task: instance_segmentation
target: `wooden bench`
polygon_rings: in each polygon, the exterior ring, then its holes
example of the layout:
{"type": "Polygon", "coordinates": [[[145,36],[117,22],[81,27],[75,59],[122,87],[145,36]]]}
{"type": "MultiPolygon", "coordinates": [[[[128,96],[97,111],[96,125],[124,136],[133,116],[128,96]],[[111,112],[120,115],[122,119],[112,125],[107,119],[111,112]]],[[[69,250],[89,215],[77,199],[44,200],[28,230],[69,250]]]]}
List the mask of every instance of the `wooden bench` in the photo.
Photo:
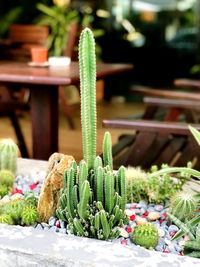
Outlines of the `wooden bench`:
{"type": "MultiPolygon", "coordinates": [[[[114,168],[118,168],[120,165],[129,166],[140,166],[145,169],[149,169],[153,165],[157,165],[160,167],[162,163],[167,163],[171,166],[186,166],[188,161],[192,161],[194,168],[200,170],[200,148],[194,138],[191,134],[186,124],[174,123],[161,122],[134,120],[103,120],[103,127],[110,128],[115,128],[122,129],[124,133],[125,129],[133,130],[136,134],[130,135],[124,134],[120,136],[117,144],[113,146],[113,150],[114,168]]],[[[200,130],[200,126],[194,124],[193,126],[200,130]]]]}

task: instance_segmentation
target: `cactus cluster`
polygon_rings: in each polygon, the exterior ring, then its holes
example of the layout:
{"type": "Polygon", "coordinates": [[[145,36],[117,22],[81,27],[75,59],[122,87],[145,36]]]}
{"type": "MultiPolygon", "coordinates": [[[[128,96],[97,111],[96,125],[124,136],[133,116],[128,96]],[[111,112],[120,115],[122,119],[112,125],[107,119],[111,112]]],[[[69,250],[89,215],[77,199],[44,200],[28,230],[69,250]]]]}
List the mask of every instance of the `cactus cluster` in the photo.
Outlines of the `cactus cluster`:
{"type": "Polygon", "coordinates": [[[0,142],[0,170],[3,169],[9,170],[15,174],[17,167],[17,158],[19,150],[18,147],[12,139],[2,139],[0,142]]]}
{"type": "Polygon", "coordinates": [[[191,193],[185,192],[177,192],[170,200],[170,205],[169,209],[171,214],[172,214],[176,217],[181,221],[185,221],[189,219],[194,215],[197,210],[197,202],[193,195],[191,193]]]}
{"type": "Polygon", "coordinates": [[[126,223],[128,219],[124,216],[124,211],[126,203],[125,174],[125,168],[121,167],[117,173],[113,173],[109,165],[104,168],[101,158],[99,156],[95,158],[94,169],[88,170],[88,166],[84,160],[81,161],[78,169],[75,162],[71,163],[69,170],[65,171],[64,176],[64,189],[61,189],[60,206],[56,213],[60,219],[68,223],[71,233],[81,236],[91,237],[106,240],[118,237],[120,232],[116,228],[116,226],[121,226],[126,223]]]}
{"type": "Polygon", "coordinates": [[[148,249],[152,249],[157,245],[159,236],[158,234],[158,230],[155,228],[153,224],[149,223],[144,223],[146,224],[141,224],[134,227],[133,232],[132,238],[134,243],[138,245],[142,246],[148,249]]]}
{"type": "Polygon", "coordinates": [[[7,203],[3,205],[0,206],[2,206],[1,208],[0,223],[6,223],[11,224],[22,225],[26,224],[27,225],[31,225],[35,223],[37,218],[37,209],[35,205],[34,205],[28,200],[24,198],[20,198],[22,199],[12,200],[11,200],[7,203]]]}
{"type": "Polygon", "coordinates": [[[196,216],[189,221],[185,223],[182,222],[176,217],[170,213],[167,213],[169,219],[173,221],[180,229],[172,239],[172,241],[174,241],[181,237],[184,233],[185,234],[189,237],[189,240],[187,240],[184,246],[183,255],[187,255],[187,256],[200,258],[200,215],[196,216]]]}
{"type": "Polygon", "coordinates": [[[2,197],[6,195],[7,195],[9,190],[12,190],[13,185],[14,181],[14,175],[11,171],[7,170],[6,170],[2,169],[4,170],[0,170],[0,196],[2,197]]]}

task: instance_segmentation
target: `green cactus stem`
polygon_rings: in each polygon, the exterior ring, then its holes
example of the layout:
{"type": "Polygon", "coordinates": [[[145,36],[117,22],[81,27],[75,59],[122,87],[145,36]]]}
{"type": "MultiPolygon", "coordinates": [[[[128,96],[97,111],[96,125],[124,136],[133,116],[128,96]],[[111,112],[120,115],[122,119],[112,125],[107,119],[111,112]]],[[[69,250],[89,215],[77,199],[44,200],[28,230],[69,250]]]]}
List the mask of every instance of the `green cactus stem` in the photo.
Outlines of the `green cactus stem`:
{"type": "Polygon", "coordinates": [[[9,170],[15,174],[17,167],[17,158],[19,150],[18,147],[12,139],[2,139],[0,142],[0,169],[5,169],[9,170]]]}
{"type": "Polygon", "coordinates": [[[80,78],[81,104],[81,121],[82,127],[83,149],[84,159],[87,163],[89,170],[94,168],[94,162],[96,155],[96,88],[96,67],[95,48],[95,44],[93,35],[90,29],[86,28],[82,32],[80,37],[79,46],[79,56],[80,78]]]}
{"type": "Polygon", "coordinates": [[[8,214],[1,214],[0,217],[0,223],[4,223],[7,224],[12,225],[13,223],[12,217],[8,214]]]}
{"type": "Polygon", "coordinates": [[[73,203],[73,193],[74,179],[75,173],[73,168],[69,168],[71,169],[67,170],[67,193],[69,197],[67,199],[67,205],[69,214],[71,218],[74,218],[75,216],[74,208],[73,203]]]}
{"type": "Polygon", "coordinates": [[[3,169],[1,170],[0,171],[0,184],[3,185],[8,186],[6,187],[11,188],[13,187],[14,179],[14,175],[11,171],[3,169]]]}
{"type": "Polygon", "coordinates": [[[118,175],[119,189],[121,197],[121,206],[120,206],[122,210],[124,210],[127,202],[126,188],[125,173],[125,169],[122,165],[118,171],[118,175]]]}
{"type": "Polygon", "coordinates": [[[103,184],[104,180],[103,173],[103,169],[100,165],[97,170],[97,174],[96,172],[95,177],[96,195],[96,200],[101,202],[102,204],[104,199],[103,193],[104,191],[103,184]]]}
{"type": "Polygon", "coordinates": [[[191,218],[195,213],[197,209],[197,204],[196,200],[191,193],[183,192],[178,192],[171,198],[169,210],[170,210],[171,215],[172,214],[176,217],[181,221],[185,221],[191,218]]]}
{"type": "Polygon", "coordinates": [[[1,185],[0,183],[0,195],[2,198],[6,195],[8,194],[8,187],[4,185],[1,185]]]}
{"type": "Polygon", "coordinates": [[[109,224],[107,220],[106,213],[104,210],[101,210],[100,213],[101,224],[103,229],[103,233],[105,240],[107,240],[110,234],[110,228],[109,224]]]}
{"type": "Polygon", "coordinates": [[[108,172],[105,176],[105,208],[108,213],[111,214],[113,209],[114,203],[114,181],[113,174],[110,172],[108,172]]]}
{"type": "Polygon", "coordinates": [[[22,224],[28,225],[32,225],[36,222],[37,216],[37,208],[35,206],[31,205],[27,206],[23,209],[23,211],[21,216],[22,218],[22,224]]]}
{"type": "Polygon", "coordinates": [[[104,135],[103,148],[103,152],[104,166],[109,166],[111,171],[113,170],[113,166],[112,151],[112,145],[111,136],[109,132],[106,132],[104,135]]]}
{"type": "Polygon", "coordinates": [[[89,215],[87,209],[89,199],[90,195],[90,188],[89,183],[88,181],[84,181],[84,184],[83,182],[81,190],[82,192],[80,202],[78,205],[78,212],[80,217],[85,220],[89,215]]]}
{"type": "Polygon", "coordinates": [[[158,230],[150,223],[145,223],[147,224],[137,225],[133,230],[133,242],[138,245],[142,246],[148,249],[152,249],[157,245],[159,236],[158,234],[158,230]]]}

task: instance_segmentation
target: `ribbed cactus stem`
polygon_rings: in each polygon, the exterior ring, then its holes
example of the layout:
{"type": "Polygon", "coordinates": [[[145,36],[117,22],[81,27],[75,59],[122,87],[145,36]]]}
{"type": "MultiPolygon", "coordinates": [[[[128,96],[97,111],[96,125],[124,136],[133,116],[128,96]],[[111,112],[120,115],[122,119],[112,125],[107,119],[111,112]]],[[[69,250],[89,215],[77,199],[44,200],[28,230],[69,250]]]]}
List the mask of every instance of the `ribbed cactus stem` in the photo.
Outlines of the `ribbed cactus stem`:
{"type": "Polygon", "coordinates": [[[105,240],[107,240],[110,234],[110,227],[108,222],[107,219],[105,210],[101,210],[100,213],[101,224],[103,229],[103,233],[105,240]]]}
{"type": "Polygon", "coordinates": [[[125,173],[125,169],[122,165],[118,171],[118,175],[119,189],[121,197],[121,206],[120,206],[122,210],[125,210],[127,200],[126,189],[125,173]]]}
{"type": "Polygon", "coordinates": [[[94,167],[94,162],[96,155],[96,68],[95,47],[95,43],[93,35],[90,29],[86,28],[82,31],[80,38],[79,45],[79,57],[80,79],[81,103],[81,122],[82,128],[83,148],[84,160],[87,162],[89,170],[94,167]]]}
{"type": "Polygon", "coordinates": [[[105,177],[105,208],[108,213],[111,214],[111,213],[113,209],[114,203],[114,181],[113,174],[110,172],[108,172],[105,177]]]}
{"type": "Polygon", "coordinates": [[[75,215],[73,203],[73,194],[74,178],[74,170],[75,169],[71,168],[67,171],[68,178],[67,179],[67,196],[68,194],[67,201],[67,206],[69,214],[70,217],[73,218],[75,217],[75,215]]]}
{"type": "Polygon", "coordinates": [[[98,167],[103,167],[102,158],[99,156],[98,156],[95,158],[94,167],[95,172],[97,172],[98,167]]]}
{"type": "Polygon", "coordinates": [[[103,204],[103,190],[104,192],[103,183],[104,179],[103,174],[103,169],[102,167],[98,167],[97,172],[95,175],[95,179],[96,191],[96,200],[102,202],[103,204]]]}
{"type": "Polygon", "coordinates": [[[89,215],[87,209],[88,203],[90,196],[90,188],[89,183],[88,181],[84,181],[83,185],[82,183],[81,192],[82,190],[80,202],[78,205],[78,213],[81,218],[85,220],[86,220],[89,215]]]}
{"type": "Polygon", "coordinates": [[[113,170],[113,166],[112,151],[112,145],[111,136],[109,132],[106,132],[104,135],[103,148],[103,152],[104,166],[109,166],[111,171],[113,170]]]}
{"type": "Polygon", "coordinates": [[[88,176],[88,170],[86,162],[83,159],[80,163],[79,168],[78,179],[79,195],[79,199],[81,199],[81,188],[84,181],[87,180],[88,176]]]}
{"type": "Polygon", "coordinates": [[[19,150],[18,147],[12,139],[2,139],[0,142],[0,169],[6,169],[11,171],[14,173],[16,172],[17,166],[17,158],[19,150]]]}

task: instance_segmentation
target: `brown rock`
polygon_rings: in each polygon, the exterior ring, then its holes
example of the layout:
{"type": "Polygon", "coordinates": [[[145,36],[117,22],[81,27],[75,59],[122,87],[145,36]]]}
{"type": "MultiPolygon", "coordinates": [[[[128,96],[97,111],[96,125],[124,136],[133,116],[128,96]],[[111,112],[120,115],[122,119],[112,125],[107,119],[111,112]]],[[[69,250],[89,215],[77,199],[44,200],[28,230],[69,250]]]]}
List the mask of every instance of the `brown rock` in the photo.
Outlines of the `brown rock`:
{"type": "Polygon", "coordinates": [[[38,206],[38,221],[41,222],[47,222],[51,216],[55,216],[56,209],[59,207],[60,189],[64,187],[63,182],[63,175],[64,171],[68,169],[71,162],[75,161],[73,157],[59,153],[53,153],[49,159],[46,176],[43,183],[40,195],[38,206]]]}
{"type": "Polygon", "coordinates": [[[155,211],[156,212],[152,211],[154,212],[150,212],[148,215],[148,219],[151,221],[153,221],[159,219],[161,217],[160,213],[155,211]]]}

